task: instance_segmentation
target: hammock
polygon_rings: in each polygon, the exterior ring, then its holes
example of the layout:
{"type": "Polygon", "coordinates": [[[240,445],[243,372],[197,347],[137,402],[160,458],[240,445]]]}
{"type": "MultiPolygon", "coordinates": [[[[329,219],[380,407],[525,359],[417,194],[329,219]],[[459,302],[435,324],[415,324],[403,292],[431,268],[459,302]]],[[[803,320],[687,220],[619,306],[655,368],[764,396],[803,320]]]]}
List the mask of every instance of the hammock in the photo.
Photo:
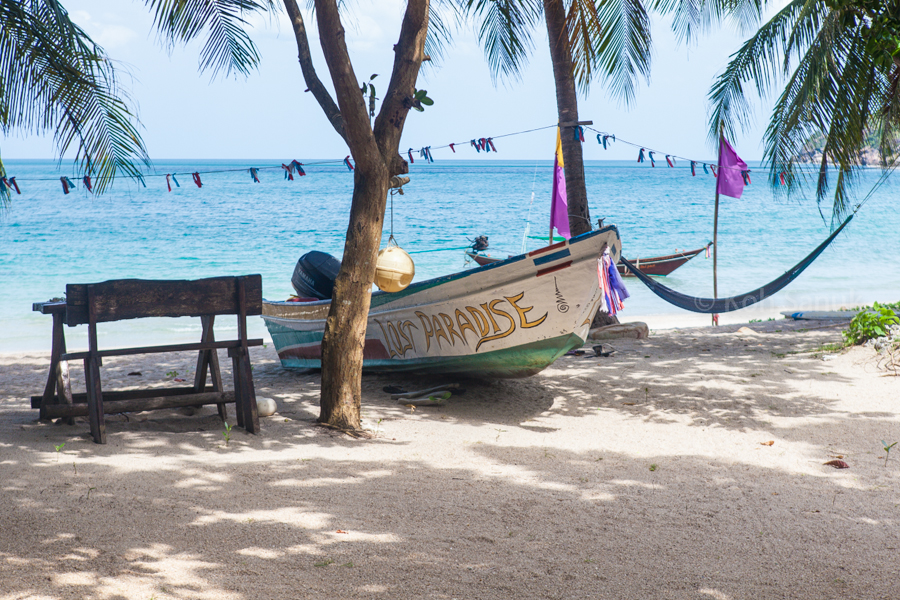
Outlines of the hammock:
{"type": "Polygon", "coordinates": [[[631,272],[653,292],[662,299],[683,309],[694,312],[715,314],[729,312],[748,307],[776,293],[786,286],[796,278],[817,258],[853,218],[852,214],[819,246],[799,263],[775,280],[753,291],[733,297],[716,299],[688,296],[658,283],[643,273],[622,256],[620,260],[631,272]]]}

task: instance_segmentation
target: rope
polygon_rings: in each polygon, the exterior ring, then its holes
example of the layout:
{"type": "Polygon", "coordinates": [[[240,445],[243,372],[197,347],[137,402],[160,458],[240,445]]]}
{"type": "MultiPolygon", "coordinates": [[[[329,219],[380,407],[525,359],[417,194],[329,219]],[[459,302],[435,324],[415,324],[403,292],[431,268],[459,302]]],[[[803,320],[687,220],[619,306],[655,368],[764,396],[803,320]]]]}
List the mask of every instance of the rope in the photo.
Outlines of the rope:
{"type": "Polygon", "coordinates": [[[424,250],[414,251],[408,252],[408,254],[421,253],[425,253],[445,251],[454,251],[468,249],[472,246],[463,246],[465,247],[443,248],[424,250]]]}

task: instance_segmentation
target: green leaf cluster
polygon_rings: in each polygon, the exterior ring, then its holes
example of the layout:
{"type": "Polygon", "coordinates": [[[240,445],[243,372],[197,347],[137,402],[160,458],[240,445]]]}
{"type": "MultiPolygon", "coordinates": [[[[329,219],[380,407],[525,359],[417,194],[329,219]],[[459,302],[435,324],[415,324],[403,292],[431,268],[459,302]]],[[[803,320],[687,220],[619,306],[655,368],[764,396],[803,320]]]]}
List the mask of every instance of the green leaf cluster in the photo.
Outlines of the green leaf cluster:
{"type": "Polygon", "coordinates": [[[6,135],[14,131],[28,134],[52,132],[60,157],[74,147],[76,160],[85,174],[95,177],[94,190],[101,193],[118,172],[135,177],[140,173],[136,163],[149,164],[149,159],[135,124],[136,118],[130,108],[130,97],[119,87],[112,61],[69,16],[58,0],[0,0],[0,134],[6,135]]]}
{"type": "Polygon", "coordinates": [[[887,335],[891,325],[900,323],[900,319],[894,312],[900,308],[900,303],[883,305],[876,302],[871,309],[864,310],[853,318],[847,331],[843,332],[844,339],[848,345],[858,345],[875,338],[887,335]]]}
{"type": "Polygon", "coordinates": [[[900,0],[791,0],[743,44],[711,88],[710,140],[716,143],[722,130],[729,139],[752,125],[754,109],[748,99],[750,83],[761,99],[781,88],[765,136],[764,161],[769,169],[769,180],[776,192],[788,195],[800,193],[808,182],[815,185],[817,201],[821,204],[833,190],[832,224],[839,222],[853,207],[851,191],[863,162],[862,150],[867,149],[873,136],[877,142],[880,163],[887,174],[895,167],[900,153],[900,96],[897,92],[897,75],[900,70],[900,0]],[[822,156],[815,170],[805,168],[803,156],[812,139],[821,138],[822,156]]]}

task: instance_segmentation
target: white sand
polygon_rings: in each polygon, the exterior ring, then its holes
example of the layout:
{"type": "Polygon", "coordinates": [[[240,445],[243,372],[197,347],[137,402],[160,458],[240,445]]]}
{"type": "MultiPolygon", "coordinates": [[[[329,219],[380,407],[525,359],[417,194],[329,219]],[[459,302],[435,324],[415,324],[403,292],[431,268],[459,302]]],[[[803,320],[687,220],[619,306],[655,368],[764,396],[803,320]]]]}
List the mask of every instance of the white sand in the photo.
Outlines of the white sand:
{"type": "MultiPolygon", "coordinates": [[[[467,391],[444,406],[411,410],[390,400],[382,386],[428,387],[436,380],[365,376],[363,417],[376,439],[356,440],[316,427],[318,376],[282,371],[270,346],[253,354],[257,394],[277,399],[280,412],[262,420],[262,435],[252,436],[235,428],[227,447],[213,407],[192,416],[169,410],[108,418],[108,445],[93,445],[84,419],[73,426],[40,423],[26,398],[43,390],[48,359],[45,355],[0,355],[0,600],[39,599],[511,598],[671,598],[724,599],[795,598],[896,598],[900,589],[897,551],[900,546],[900,445],[885,466],[880,440],[900,441],[900,381],[877,370],[874,352],[859,348],[825,359],[809,350],[840,339],[837,327],[795,332],[814,325],[781,322],[751,325],[761,334],[736,334],[737,326],[654,332],[650,340],[603,343],[618,350],[609,358],[565,357],[544,373],[528,379],[489,383],[461,382],[467,391]],[[851,466],[840,471],[822,464],[838,455],[851,466]]],[[[151,356],[106,361],[103,385],[172,385],[168,370],[190,377],[194,356],[151,356]]],[[[77,391],[84,387],[81,369],[72,368],[77,391]]]]}

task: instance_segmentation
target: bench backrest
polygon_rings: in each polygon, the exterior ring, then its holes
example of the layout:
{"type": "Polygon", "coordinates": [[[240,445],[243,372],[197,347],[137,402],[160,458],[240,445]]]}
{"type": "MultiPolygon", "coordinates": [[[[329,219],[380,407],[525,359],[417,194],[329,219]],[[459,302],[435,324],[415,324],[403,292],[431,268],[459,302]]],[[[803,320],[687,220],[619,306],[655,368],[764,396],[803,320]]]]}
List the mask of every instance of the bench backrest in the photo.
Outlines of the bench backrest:
{"type": "Polygon", "coordinates": [[[70,326],[89,323],[89,286],[93,294],[93,307],[96,323],[148,317],[171,317],[240,314],[239,281],[243,281],[244,315],[260,315],[262,311],[262,280],[260,274],[235,277],[221,277],[193,280],[150,280],[130,279],[114,280],[92,284],[66,284],[66,323],[70,326]]]}

